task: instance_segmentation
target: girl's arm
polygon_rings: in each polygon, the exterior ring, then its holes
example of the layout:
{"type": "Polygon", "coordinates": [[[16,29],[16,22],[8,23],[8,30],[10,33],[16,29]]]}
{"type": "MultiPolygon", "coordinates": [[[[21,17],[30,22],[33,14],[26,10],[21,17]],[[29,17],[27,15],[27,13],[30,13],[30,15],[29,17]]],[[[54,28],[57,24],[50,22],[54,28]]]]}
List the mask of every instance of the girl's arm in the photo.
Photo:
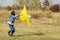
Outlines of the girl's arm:
{"type": "Polygon", "coordinates": [[[18,20],[20,15],[17,15],[13,17],[13,18],[18,20]]]}
{"type": "Polygon", "coordinates": [[[19,17],[21,15],[16,15],[16,17],[19,17]]]}

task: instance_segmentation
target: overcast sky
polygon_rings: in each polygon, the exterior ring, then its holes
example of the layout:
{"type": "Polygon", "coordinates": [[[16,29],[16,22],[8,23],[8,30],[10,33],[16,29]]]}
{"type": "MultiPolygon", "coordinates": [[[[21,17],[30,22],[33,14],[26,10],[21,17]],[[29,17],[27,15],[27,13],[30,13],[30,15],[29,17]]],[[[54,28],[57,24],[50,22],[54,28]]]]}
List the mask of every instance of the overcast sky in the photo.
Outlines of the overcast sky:
{"type": "MultiPolygon", "coordinates": [[[[12,6],[12,4],[17,3],[16,0],[5,0],[3,3],[3,0],[0,0],[0,6],[12,6]]],[[[52,3],[55,4],[60,4],[60,0],[53,0],[52,3]]],[[[40,2],[43,2],[43,0],[40,0],[40,2]]]]}

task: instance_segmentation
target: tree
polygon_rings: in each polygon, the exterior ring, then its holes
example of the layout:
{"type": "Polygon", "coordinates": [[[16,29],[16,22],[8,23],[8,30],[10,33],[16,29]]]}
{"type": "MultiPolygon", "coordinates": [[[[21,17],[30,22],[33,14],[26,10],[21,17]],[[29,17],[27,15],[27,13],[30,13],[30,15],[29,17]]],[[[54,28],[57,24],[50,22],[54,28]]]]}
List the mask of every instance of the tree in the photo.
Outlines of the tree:
{"type": "Polygon", "coordinates": [[[12,7],[12,9],[20,9],[18,5],[14,4],[12,7]]]}
{"type": "Polygon", "coordinates": [[[44,0],[44,4],[45,6],[49,6],[49,1],[48,0],[44,0]]]}
{"type": "Polygon", "coordinates": [[[40,4],[39,1],[40,0],[33,0],[35,10],[36,9],[38,9],[40,4]]]}
{"type": "Polygon", "coordinates": [[[18,0],[19,5],[24,6],[22,5],[26,4],[26,6],[32,8],[30,7],[35,7],[33,8],[38,9],[40,4],[39,5],[39,0],[18,0]]]}
{"type": "Polygon", "coordinates": [[[52,1],[54,0],[48,0],[49,4],[50,7],[52,5],[52,1]]]}

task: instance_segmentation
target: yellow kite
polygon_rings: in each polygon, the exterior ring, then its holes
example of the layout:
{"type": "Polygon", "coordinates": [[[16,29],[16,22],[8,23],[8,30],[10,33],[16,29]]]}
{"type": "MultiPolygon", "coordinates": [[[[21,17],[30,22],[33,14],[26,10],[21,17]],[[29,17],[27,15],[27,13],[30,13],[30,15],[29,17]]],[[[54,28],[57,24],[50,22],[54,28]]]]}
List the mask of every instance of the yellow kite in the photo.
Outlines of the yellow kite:
{"type": "Polygon", "coordinates": [[[29,15],[27,13],[26,5],[24,5],[24,7],[21,13],[20,14],[19,21],[20,19],[23,23],[24,22],[29,26],[30,26],[29,15]]]}

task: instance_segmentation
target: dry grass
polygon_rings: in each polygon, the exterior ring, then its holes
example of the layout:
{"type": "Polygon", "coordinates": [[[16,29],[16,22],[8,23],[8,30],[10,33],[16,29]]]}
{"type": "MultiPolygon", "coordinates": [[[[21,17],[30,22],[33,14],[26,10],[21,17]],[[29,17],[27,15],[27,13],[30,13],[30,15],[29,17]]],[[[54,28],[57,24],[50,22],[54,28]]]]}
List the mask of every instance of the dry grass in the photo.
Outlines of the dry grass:
{"type": "MultiPolygon", "coordinates": [[[[4,10],[0,10],[0,40],[60,40],[60,15],[59,17],[60,14],[58,13],[47,12],[45,11],[46,12],[42,11],[38,10],[40,11],[29,11],[27,12],[31,15],[37,14],[37,13],[41,15],[41,17],[40,15],[38,19],[33,17],[33,15],[31,19],[30,18],[31,22],[31,27],[27,27],[24,23],[15,23],[15,26],[16,32],[15,32],[13,37],[8,36],[7,33],[9,29],[7,22],[10,15],[10,13],[11,11],[4,10]],[[48,15],[47,13],[52,13],[48,15]],[[53,17],[48,17],[48,16],[52,16],[53,17]]],[[[16,10],[17,13],[20,13],[18,12],[20,11],[16,10]]]]}

